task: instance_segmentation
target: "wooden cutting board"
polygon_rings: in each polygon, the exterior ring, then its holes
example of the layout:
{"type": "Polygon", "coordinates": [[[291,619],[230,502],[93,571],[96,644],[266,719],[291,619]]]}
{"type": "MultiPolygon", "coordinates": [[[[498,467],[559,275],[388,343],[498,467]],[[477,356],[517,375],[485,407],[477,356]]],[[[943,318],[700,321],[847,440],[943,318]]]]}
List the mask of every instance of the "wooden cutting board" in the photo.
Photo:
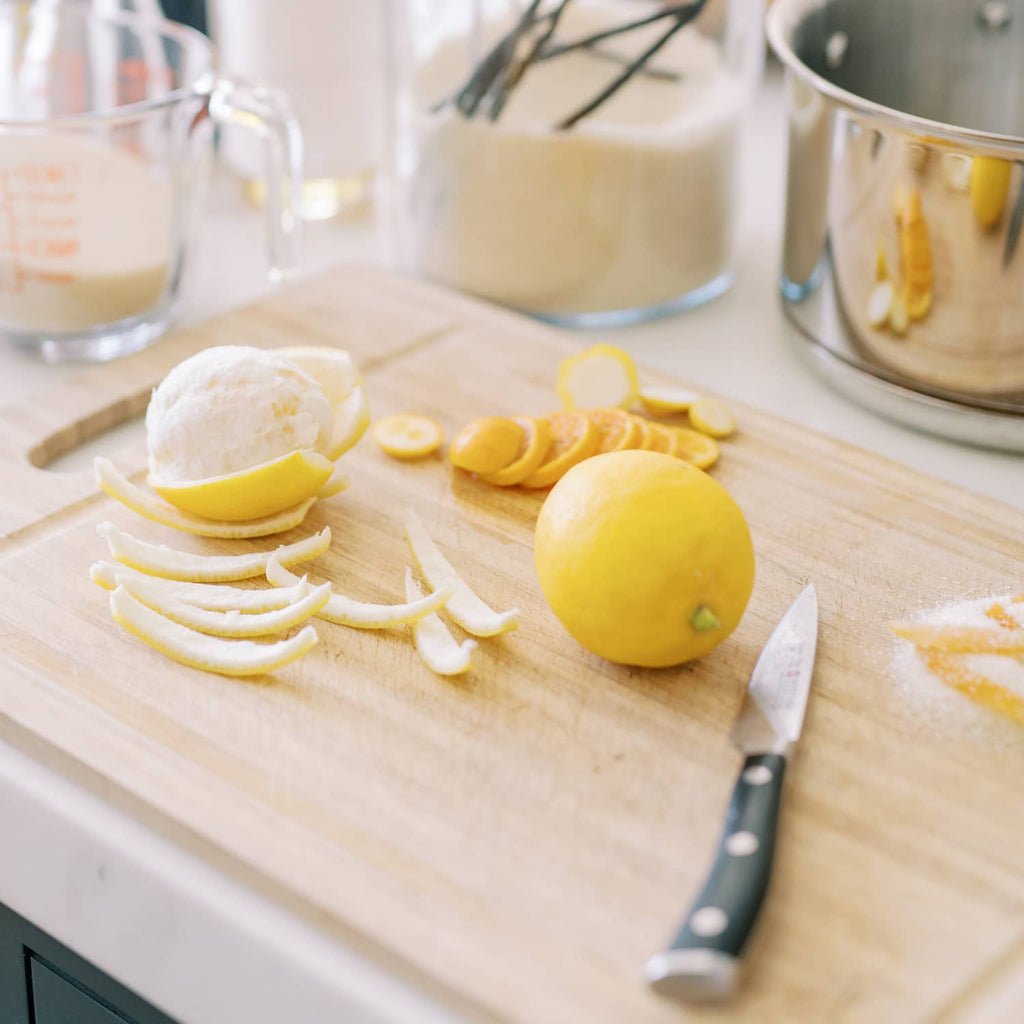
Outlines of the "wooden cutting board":
{"type": "MultiPolygon", "coordinates": [[[[697,664],[657,672],[613,666],[586,654],[563,632],[538,592],[530,546],[540,495],[495,490],[451,471],[442,458],[401,465],[366,440],[347,459],[354,485],[310,514],[309,527],[331,524],[335,543],[313,571],[363,600],[400,600],[406,553],[401,524],[406,506],[415,506],[440,546],[488,601],[523,610],[519,632],[481,645],[473,674],[453,682],[428,673],[402,631],[359,632],[324,623],[314,653],[263,682],[238,681],[178,667],[119,629],[86,571],[105,551],[94,524],[107,518],[147,539],[203,551],[252,549],[258,542],[201,542],[140,519],[98,492],[89,472],[61,473],[37,468],[83,439],[143,410],[149,390],[176,361],[208,344],[342,344],[361,361],[376,415],[410,408],[437,417],[449,433],[479,414],[550,411],[558,359],[587,341],[380,271],[340,269],[111,365],[85,371],[75,383],[0,412],[0,734],[249,885],[477,1017],[533,1022],[812,1021],[994,1020],[978,1000],[1016,1007],[1024,953],[1024,736],[936,726],[887,674],[892,643],[883,623],[950,598],[1024,589],[1024,514],[751,409],[738,408],[742,431],[713,472],[747,512],[759,563],[747,617],[729,641],[697,664]],[[775,881],[739,999],[722,1011],[687,1010],[653,996],[641,981],[643,960],[672,934],[713,854],[739,758],[727,735],[758,650],[793,597],[813,579],[822,614],[819,653],[806,724],[786,793],[775,881]]],[[[119,455],[122,469],[141,472],[144,454],[138,445],[119,455]]]]}

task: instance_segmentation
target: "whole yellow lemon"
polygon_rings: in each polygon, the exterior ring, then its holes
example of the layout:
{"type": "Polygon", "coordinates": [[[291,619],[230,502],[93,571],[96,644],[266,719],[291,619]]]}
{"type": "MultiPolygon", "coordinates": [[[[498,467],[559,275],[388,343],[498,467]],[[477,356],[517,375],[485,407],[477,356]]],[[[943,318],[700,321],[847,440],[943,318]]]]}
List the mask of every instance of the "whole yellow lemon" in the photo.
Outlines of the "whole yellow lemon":
{"type": "Polygon", "coordinates": [[[555,486],[544,503],[536,525],[535,550],[536,569],[544,596],[567,631],[588,650],[613,662],[649,667],[671,666],[702,656],[724,640],[739,623],[751,594],[755,558],[745,516],[726,490],[706,473],[672,456],[643,450],[630,450],[599,455],[574,466],[555,486]]]}

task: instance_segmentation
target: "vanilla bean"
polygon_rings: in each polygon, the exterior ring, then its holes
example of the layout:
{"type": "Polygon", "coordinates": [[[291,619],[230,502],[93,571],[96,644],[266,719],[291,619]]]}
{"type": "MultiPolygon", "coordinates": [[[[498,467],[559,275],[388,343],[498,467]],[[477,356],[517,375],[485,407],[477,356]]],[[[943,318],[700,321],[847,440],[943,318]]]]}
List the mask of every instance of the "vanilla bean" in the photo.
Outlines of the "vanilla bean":
{"type": "Polygon", "coordinates": [[[524,58],[509,66],[499,82],[499,89],[494,98],[490,113],[490,118],[493,122],[500,116],[511,92],[515,88],[526,69],[536,59],[538,54],[552,37],[557,28],[560,19],[571,0],[561,0],[556,9],[547,15],[549,22],[547,27],[536,40],[524,58]]]}
{"type": "Polygon", "coordinates": [[[595,98],[557,125],[556,130],[567,130],[585,117],[592,113],[608,100],[640,70],[652,56],[658,52],[675,34],[695,17],[703,7],[705,0],[697,0],[686,13],[677,13],[675,23],[654,42],[602,91],[595,98]]]}
{"type": "Polygon", "coordinates": [[[539,53],[535,58],[538,62],[547,60],[581,48],[590,47],[594,44],[654,23],[669,17],[677,17],[686,16],[685,24],[697,16],[705,5],[706,0],[689,0],[689,2],[666,7],[653,14],[638,20],[611,28],[571,42],[557,46],[539,53]]]}
{"type": "MultiPolygon", "coordinates": [[[[637,74],[647,77],[672,82],[680,82],[683,76],[679,73],[666,68],[648,67],[638,69],[637,74]]],[[[624,67],[629,66],[629,59],[611,51],[600,49],[595,46],[590,46],[586,48],[587,55],[624,67]]]]}
{"type": "Polygon", "coordinates": [[[455,105],[466,117],[473,117],[484,98],[513,57],[519,40],[524,32],[534,23],[536,12],[542,0],[532,0],[512,30],[503,37],[483,59],[466,84],[455,96],[455,105]]]}

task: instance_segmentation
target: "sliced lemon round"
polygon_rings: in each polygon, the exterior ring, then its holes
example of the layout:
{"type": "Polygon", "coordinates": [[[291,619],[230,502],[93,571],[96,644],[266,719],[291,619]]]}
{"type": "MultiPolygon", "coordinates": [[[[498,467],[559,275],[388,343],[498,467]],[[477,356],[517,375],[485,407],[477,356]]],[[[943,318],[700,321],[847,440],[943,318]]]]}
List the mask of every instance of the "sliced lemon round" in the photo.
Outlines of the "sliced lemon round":
{"type": "Polygon", "coordinates": [[[637,425],[640,432],[638,443],[636,447],[643,450],[652,450],[655,442],[655,436],[653,430],[654,424],[650,421],[640,416],[633,416],[634,421],[637,425]]]}
{"type": "Polygon", "coordinates": [[[676,439],[672,430],[662,425],[650,423],[650,444],[648,450],[671,455],[676,454],[676,439]]]}
{"type": "MultiPolygon", "coordinates": [[[[452,594],[451,588],[430,593],[410,603],[391,605],[359,602],[344,595],[332,592],[326,604],[316,613],[319,618],[349,627],[365,629],[380,629],[410,623],[441,608],[452,594]]],[[[293,588],[300,579],[281,565],[275,555],[268,562],[266,573],[267,580],[276,587],[293,588]]]]}
{"type": "Polygon", "coordinates": [[[313,497],[333,474],[334,466],[325,456],[311,449],[289,453],[246,470],[198,481],[179,482],[162,480],[150,473],[149,481],[154,490],[174,506],[204,518],[234,522],[245,521],[273,515],[313,497]]]}
{"type": "Polygon", "coordinates": [[[725,438],[736,432],[736,422],[731,412],[720,402],[712,398],[705,397],[694,403],[689,410],[689,416],[691,423],[697,430],[714,438],[725,438]]]}
{"type": "Polygon", "coordinates": [[[250,640],[228,640],[210,636],[174,622],[148,607],[131,595],[122,585],[110,593],[110,611],[119,623],[150,646],[176,661],[195,668],[231,676],[253,676],[275,671],[307,653],[318,641],[316,630],[309,624],[293,637],[268,644],[260,644],[250,640]]]}
{"type": "Polygon", "coordinates": [[[519,610],[514,609],[501,613],[495,611],[476,595],[445,558],[428,534],[417,513],[410,508],[406,522],[407,541],[421,574],[434,591],[452,591],[444,606],[447,614],[466,631],[478,637],[493,636],[516,629],[519,621],[519,610]]]}
{"type": "Polygon", "coordinates": [[[595,454],[630,449],[639,446],[641,439],[641,430],[635,419],[625,411],[617,408],[589,410],[587,416],[595,427],[598,435],[595,454]]]}
{"type": "Polygon", "coordinates": [[[287,607],[309,592],[305,577],[292,576],[296,584],[284,588],[252,589],[207,583],[183,582],[149,575],[120,564],[101,561],[90,566],[90,578],[104,589],[111,590],[134,579],[141,579],[163,590],[169,598],[212,611],[235,611],[245,614],[257,614],[287,607]]]}
{"type": "Polygon", "coordinates": [[[717,461],[720,451],[718,444],[712,437],[694,430],[683,427],[670,427],[675,437],[675,449],[673,453],[676,457],[688,462],[701,469],[707,469],[717,461]]]}
{"type": "Polygon", "coordinates": [[[109,522],[103,522],[97,525],[97,532],[106,540],[112,557],[116,560],[149,575],[184,581],[217,583],[264,576],[269,558],[277,553],[280,563],[287,566],[314,559],[328,550],[331,539],[330,527],[326,527],[318,533],[291,544],[272,549],[240,555],[200,555],[142,541],[109,522]]]}
{"type": "Polygon", "coordinates": [[[647,413],[654,416],[668,416],[687,411],[701,397],[699,393],[687,388],[675,386],[652,386],[643,388],[639,392],[640,402],[647,413]]]}
{"type": "Polygon", "coordinates": [[[374,439],[386,454],[398,459],[407,460],[423,457],[432,453],[439,448],[443,440],[443,432],[441,426],[431,418],[413,413],[398,413],[381,418],[374,423],[371,430],[374,439]]]}
{"type": "MultiPolygon", "coordinates": [[[[459,645],[436,613],[429,613],[410,624],[416,649],[423,661],[431,671],[444,676],[452,676],[464,673],[471,667],[471,654],[478,644],[469,638],[459,645]]],[[[423,591],[413,578],[411,571],[406,568],[405,587],[407,601],[414,602],[423,600],[423,591]]]]}
{"type": "Polygon", "coordinates": [[[203,633],[226,638],[243,638],[264,636],[287,632],[308,620],[322,608],[330,597],[331,589],[329,583],[312,589],[307,582],[303,588],[305,592],[294,603],[277,610],[253,614],[242,614],[236,611],[213,611],[200,608],[169,596],[158,580],[135,577],[125,579],[121,584],[130,594],[148,607],[177,623],[203,633]]]}
{"type": "Polygon", "coordinates": [[[551,442],[544,462],[529,476],[521,482],[524,487],[535,489],[548,487],[554,484],[573,466],[595,453],[598,443],[598,432],[586,413],[581,411],[564,410],[544,417],[551,431],[551,442]]]}
{"type": "Polygon", "coordinates": [[[450,446],[449,457],[454,465],[469,472],[483,474],[494,473],[512,464],[518,457],[524,437],[524,428],[520,423],[512,419],[491,416],[475,419],[460,430],[450,446]]]}
{"type": "Polygon", "coordinates": [[[170,527],[201,536],[223,539],[238,539],[262,537],[289,530],[301,524],[316,499],[309,498],[292,508],[273,515],[238,523],[210,520],[187,512],[168,504],[133,484],[107,458],[95,457],[94,468],[97,484],[106,493],[140,515],[170,527]]]}
{"type": "Polygon", "coordinates": [[[514,460],[509,464],[493,473],[482,473],[480,479],[490,484],[500,486],[513,486],[520,483],[533,473],[543,462],[549,449],[551,438],[550,428],[546,420],[527,417],[515,417],[513,421],[522,428],[522,438],[514,460]]]}
{"type": "Polygon", "coordinates": [[[635,363],[630,355],[616,346],[600,343],[577,355],[564,358],[560,364],[557,391],[565,409],[590,409],[608,407],[626,408],[635,401],[638,391],[638,381],[635,363]]]}

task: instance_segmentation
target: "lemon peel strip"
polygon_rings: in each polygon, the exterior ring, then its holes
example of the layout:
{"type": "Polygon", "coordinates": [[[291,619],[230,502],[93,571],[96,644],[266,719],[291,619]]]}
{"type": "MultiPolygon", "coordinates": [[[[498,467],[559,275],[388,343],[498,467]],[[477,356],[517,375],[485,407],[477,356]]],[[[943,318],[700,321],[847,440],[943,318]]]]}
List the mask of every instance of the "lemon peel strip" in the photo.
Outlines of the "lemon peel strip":
{"type": "Polygon", "coordinates": [[[313,589],[308,583],[303,584],[306,593],[297,601],[283,608],[263,613],[243,614],[236,611],[212,611],[198,608],[169,596],[157,581],[137,577],[125,579],[121,585],[133,596],[148,607],[174,622],[200,632],[220,637],[231,638],[257,637],[286,632],[305,622],[324,606],[330,595],[329,583],[313,589]]]}
{"type": "Polygon", "coordinates": [[[315,495],[315,499],[321,500],[332,497],[346,490],[350,485],[351,481],[349,477],[344,473],[340,469],[336,468],[331,476],[315,495]]]}
{"type": "Polygon", "coordinates": [[[499,614],[477,596],[445,558],[429,536],[416,511],[409,509],[406,522],[406,536],[413,556],[423,577],[434,591],[452,589],[452,595],[445,603],[445,610],[454,621],[468,632],[479,637],[488,637],[515,630],[519,622],[519,611],[515,608],[499,614]]]}
{"type": "MultiPolygon", "coordinates": [[[[94,468],[97,485],[108,495],[143,517],[173,528],[201,536],[223,539],[241,539],[261,537],[287,531],[301,524],[316,498],[310,498],[282,512],[248,521],[232,522],[207,519],[177,508],[136,486],[116,468],[110,460],[97,456],[94,460],[94,468]]],[[[341,487],[330,492],[336,493],[348,485],[347,478],[341,487]]],[[[331,485],[332,476],[323,489],[331,485]]]]}
{"type": "MultiPolygon", "coordinates": [[[[410,624],[416,649],[424,663],[431,671],[444,676],[452,676],[464,673],[471,667],[471,654],[478,644],[470,638],[458,645],[436,612],[431,613],[410,624]]],[[[411,570],[407,568],[405,579],[406,596],[410,603],[423,598],[423,591],[413,578],[411,570]]]]}
{"type": "Polygon", "coordinates": [[[921,624],[910,621],[895,621],[888,624],[891,631],[908,640],[922,650],[935,650],[949,654],[992,654],[1015,655],[1024,654],[1024,629],[993,629],[921,624]]]}
{"type": "Polygon", "coordinates": [[[316,558],[328,549],[331,539],[331,532],[329,527],[300,541],[274,549],[233,556],[209,556],[192,554],[162,545],[154,545],[138,539],[109,522],[103,522],[97,525],[97,531],[107,542],[110,553],[114,559],[149,575],[181,581],[219,583],[265,575],[267,564],[272,555],[277,554],[282,565],[291,565],[316,558]]]}
{"type": "Polygon", "coordinates": [[[138,601],[122,585],[111,592],[109,599],[111,614],[126,629],[154,649],[180,663],[199,669],[231,676],[250,676],[264,674],[280,668],[307,653],[319,640],[314,626],[308,625],[293,637],[268,644],[259,644],[250,640],[228,640],[206,635],[174,622],[138,601]]]}
{"type": "MultiPolygon", "coordinates": [[[[414,622],[440,609],[453,593],[450,587],[402,604],[392,605],[359,602],[344,595],[332,592],[326,604],[316,613],[319,618],[339,624],[362,629],[379,629],[414,622]]],[[[268,562],[266,573],[268,581],[275,586],[284,587],[293,586],[299,578],[281,565],[275,554],[268,562]]]]}
{"type": "Polygon", "coordinates": [[[294,586],[283,588],[251,589],[218,584],[175,581],[149,575],[118,563],[99,561],[90,566],[90,579],[108,591],[131,579],[141,579],[161,588],[168,597],[195,607],[218,612],[236,611],[245,614],[257,614],[287,607],[303,597],[307,591],[305,575],[294,586]]]}

